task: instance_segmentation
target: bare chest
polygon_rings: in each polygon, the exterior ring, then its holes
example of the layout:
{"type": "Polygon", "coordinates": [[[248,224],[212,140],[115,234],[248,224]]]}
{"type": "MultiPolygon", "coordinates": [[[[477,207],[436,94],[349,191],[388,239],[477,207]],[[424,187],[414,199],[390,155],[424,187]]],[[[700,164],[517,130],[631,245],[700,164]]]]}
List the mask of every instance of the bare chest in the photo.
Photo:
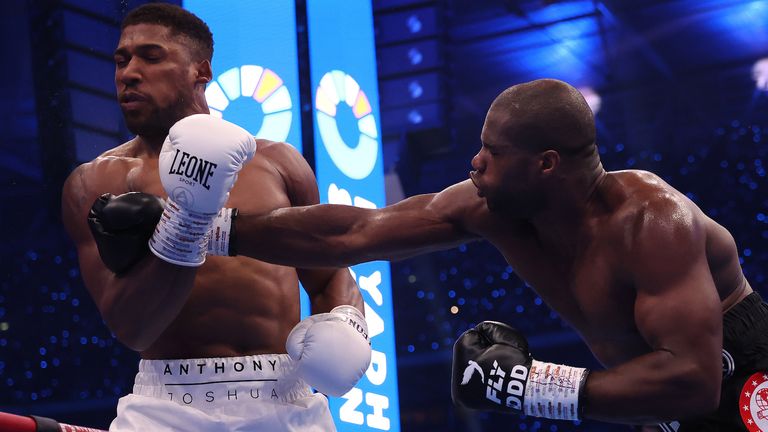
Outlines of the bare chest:
{"type": "MultiPolygon", "coordinates": [[[[230,193],[225,207],[238,208],[242,213],[255,214],[265,213],[274,209],[291,205],[283,180],[270,164],[264,160],[254,159],[239,173],[238,178],[230,193]]],[[[126,177],[126,183],[127,191],[139,191],[167,198],[167,195],[162,185],[158,170],[157,160],[146,160],[131,168],[126,177]]]]}
{"type": "Polygon", "coordinates": [[[605,364],[616,364],[637,353],[647,351],[648,347],[638,332],[634,317],[635,292],[632,283],[622,271],[621,254],[607,238],[596,238],[588,246],[571,253],[544,248],[534,240],[497,241],[497,246],[518,275],[532,287],[544,302],[579,333],[598,359],[605,364]]]}

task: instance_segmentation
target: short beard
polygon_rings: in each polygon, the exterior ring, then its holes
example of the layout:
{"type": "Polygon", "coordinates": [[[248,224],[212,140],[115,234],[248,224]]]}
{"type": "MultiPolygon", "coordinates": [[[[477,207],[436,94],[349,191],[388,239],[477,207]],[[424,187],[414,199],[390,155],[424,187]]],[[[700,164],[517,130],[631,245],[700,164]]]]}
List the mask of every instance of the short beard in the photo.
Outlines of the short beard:
{"type": "Polygon", "coordinates": [[[165,109],[154,108],[145,118],[132,118],[123,113],[126,125],[129,131],[136,135],[149,138],[164,138],[168,135],[170,127],[182,118],[177,107],[173,106],[165,109]]]}
{"type": "Polygon", "coordinates": [[[159,124],[155,122],[147,122],[133,121],[126,119],[126,126],[130,132],[136,135],[144,137],[163,137],[167,135],[170,127],[166,125],[159,124]]]}
{"type": "Polygon", "coordinates": [[[525,196],[519,196],[504,198],[491,197],[491,199],[486,198],[486,205],[490,212],[507,216],[516,219],[529,219],[542,210],[544,206],[544,200],[539,196],[533,193],[530,193],[525,196]]]}

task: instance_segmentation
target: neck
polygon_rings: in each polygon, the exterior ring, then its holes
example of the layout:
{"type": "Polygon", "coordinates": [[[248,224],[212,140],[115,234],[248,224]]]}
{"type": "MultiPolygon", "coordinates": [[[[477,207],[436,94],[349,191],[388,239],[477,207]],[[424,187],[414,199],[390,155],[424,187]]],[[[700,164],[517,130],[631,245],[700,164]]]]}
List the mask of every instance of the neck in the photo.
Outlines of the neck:
{"type": "Polygon", "coordinates": [[[160,151],[170,128],[176,122],[191,115],[198,114],[210,114],[210,112],[203,91],[198,91],[194,93],[192,103],[180,108],[177,115],[173,116],[172,120],[167,129],[154,134],[147,134],[139,135],[137,138],[141,140],[142,144],[148,148],[149,152],[159,154],[160,151]]]}
{"type": "Polygon", "coordinates": [[[598,159],[596,166],[580,175],[565,175],[554,186],[557,192],[550,194],[553,198],[541,212],[533,216],[530,221],[535,228],[542,242],[553,245],[565,250],[571,250],[579,247],[580,240],[585,222],[591,215],[596,193],[604,182],[607,174],[598,159]]]}
{"type": "Polygon", "coordinates": [[[147,148],[148,153],[159,154],[167,134],[164,135],[138,135],[136,139],[145,147],[147,148]]]}

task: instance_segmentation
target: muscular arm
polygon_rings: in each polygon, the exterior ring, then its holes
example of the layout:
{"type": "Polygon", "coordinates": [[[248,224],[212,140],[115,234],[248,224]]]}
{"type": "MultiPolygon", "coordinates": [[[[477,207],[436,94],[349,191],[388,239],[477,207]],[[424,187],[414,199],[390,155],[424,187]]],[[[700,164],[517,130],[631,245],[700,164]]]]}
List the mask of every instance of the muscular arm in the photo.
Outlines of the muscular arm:
{"type": "Polygon", "coordinates": [[[722,322],[720,302],[706,261],[704,228],[700,218],[695,218],[690,208],[681,203],[673,201],[660,203],[662,217],[655,217],[648,212],[642,217],[634,236],[634,244],[627,262],[637,293],[634,311],[637,328],[653,351],[614,368],[590,374],[586,389],[586,416],[608,421],[633,423],[666,421],[704,414],[715,409],[718,405],[721,379],[721,351],[722,322]]]}
{"type": "MultiPolygon", "coordinates": [[[[328,312],[336,306],[341,305],[351,305],[364,313],[363,301],[355,281],[346,267],[341,268],[333,267],[318,267],[316,268],[297,268],[298,276],[309,296],[313,314],[328,312]]],[[[275,143],[268,146],[263,146],[260,152],[267,157],[284,182],[287,194],[292,206],[307,206],[319,203],[319,195],[314,174],[304,158],[291,146],[281,143],[275,143]]],[[[249,254],[251,242],[247,238],[252,234],[248,225],[244,227],[239,222],[243,220],[248,221],[250,217],[241,215],[238,222],[238,231],[241,247],[241,254],[258,258],[249,254]]],[[[265,240],[258,240],[260,244],[265,240]]]]}
{"type": "Polygon", "coordinates": [[[362,262],[385,259],[395,260],[433,251],[453,247],[478,237],[466,229],[470,205],[476,205],[476,191],[470,182],[466,181],[452,186],[437,194],[415,196],[394,205],[378,209],[366,209],[342,205],[317,205],[280,209],[263,216],[243,215],[238,221],[238,248],[242,254],[274,263],[307,267],[330,266],[346,266],[362,262]]]}
{"type": "Polygon", "coordinates": [[[185,302],[193,285],[196,269],[172,265],[149,254],[123,275],[118,276],[107,269],[100,257],[94,240],[87,226],[87,214],[94,200],[104,192],[121,193],[126,192],[124,173],[119,161],[102,161],[89,163],[77,168],[65,182],[62,199],[62,214],[65,227],[76,245],[81,272],[87,289],[94,300],[106,324],[122,343],[136,351],[143,351],[155,341],[177,315],[185,302]]]}

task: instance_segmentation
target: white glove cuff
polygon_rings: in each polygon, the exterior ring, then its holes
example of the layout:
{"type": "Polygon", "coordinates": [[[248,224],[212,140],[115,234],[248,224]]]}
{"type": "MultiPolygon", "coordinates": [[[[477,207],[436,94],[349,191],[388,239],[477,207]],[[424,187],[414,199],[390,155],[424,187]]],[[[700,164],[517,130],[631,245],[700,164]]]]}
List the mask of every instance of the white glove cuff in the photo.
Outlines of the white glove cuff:
{"type": "Polygon", "coordinates": [[[370,340],[369,340],[367,323],[363,314],[356,307],[349,305],[341,305],[333,308],[330,312],[345,317],[345,321],[351,326],[370,344],[370,340]]]}
{"type": "Polygon", "coordinates": [[[526,415],[562,420],[579,420],[579,400],[580,390],[588,371],[584,368],[578,368],[533,360],[526,388],[523,410],[526,415]]]}
{"type": "Polygon", "coordinates": [[[162,216],[149,242],[149,248],[157,257],[173,264],[190,267],[196,267],[202,265],[205,259],[210,229],[216,214],[199,213],[184,209],[169,198],[166,203],[162,216]]]}
{"type": "Polygon", "coordinates": [[[209,235],[210,239],[207,246],[207,255],[216,256],[233,256],[234,254],[230,247],[230,241],[234,233],[232,223],[237,214],[237,209],[231,208],[222,208],[213,220],[211,230],[209,235]]]}

